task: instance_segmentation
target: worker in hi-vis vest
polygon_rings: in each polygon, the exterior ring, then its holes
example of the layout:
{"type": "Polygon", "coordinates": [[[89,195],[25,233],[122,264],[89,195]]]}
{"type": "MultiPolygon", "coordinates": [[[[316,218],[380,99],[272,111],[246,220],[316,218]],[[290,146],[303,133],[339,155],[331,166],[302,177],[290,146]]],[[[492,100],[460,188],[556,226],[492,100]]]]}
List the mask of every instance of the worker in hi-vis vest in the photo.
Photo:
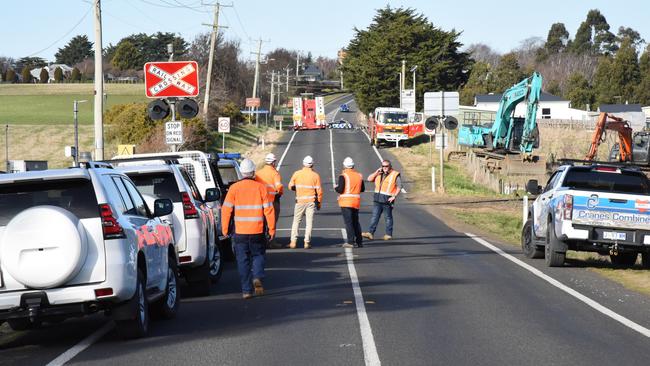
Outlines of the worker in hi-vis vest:
{"type": "Polygon", "coordinates": [[[362,247],[362,236],[361,227],[359,221],[359,212],[361,201],[361,193],[365,191],[365,188],[362,175],[354,169],[354,161],[350,157],[346,157],[343,162],[344,168],[338,179],[338,183],[334,190],[339,194],[338,201],[342,214],[344,222],[346,228],[347,240],[342,246],[345,248],[353,248],[355,243],[358,248],[362,247]]]}
{"type": "MultiPolygon", "coordinates": [[[[255,175],[255,180],[265,185],[269,196],[269,200],[273,205],[275,216],[276,225],[277,224],[280,212],[280,199],[283,194],[282,178],[276,167],[276,156],[272,153],[268,153],[265,158],[265,166],[257,171],[255,175]]],[[[274,249],[282,248],[282,246],[278,244],[276,240],[273,240],[268,242],[268,247],[274,249]]]]}
{"type": "Polygon", "coordinates": [[[255,164],[249,159],[244,159],[239,167],[244,178],[233,184],[229,189],[222,206],[222,228],[224,236],[229,234],[231,218],[233,218],[234,224],[233,232],[231,232],[241,285],[243,299],[249,299],[254,295],[260,295],[264,294],[263,281],[265,274],[266,228],[271,241],[275,236],[275,217],[273,207],[266,188],[263,184],[255,181],[255,164]]]}
{"type": "Polygon", "coordinates": [[[304,214],[306,218],[306,223],[304,243],[304,248],[307,249],[311,248],[311,238],[313,223],[313,219],[315,210],[320,210],[322,199],[322,192],[320,175],[313,170],[314,162],[312,156],[306,156],[303,160],[303,168],[295,172],[291,178],[288,187],[296,192],[296,199],[291,235],[290,248],[297,248],[298,230],[304,214]]]}
{"type": "Polygon", "coordinates": [[[385,223],[386,227],[385,231],[384,240],[391,240],[393,233],[393,217],[392,212],[395,200],[401,191],[402,185],[400,174],[398,171],[392,169],[392,163],[388,160],[383,160],[380,168],[369,176],[367,180],[375,183],[375,192],[373,198],[373,211],[369,231],[362,234],[365,238],[372,240],[382,213],[385,213],[385,223]]]}

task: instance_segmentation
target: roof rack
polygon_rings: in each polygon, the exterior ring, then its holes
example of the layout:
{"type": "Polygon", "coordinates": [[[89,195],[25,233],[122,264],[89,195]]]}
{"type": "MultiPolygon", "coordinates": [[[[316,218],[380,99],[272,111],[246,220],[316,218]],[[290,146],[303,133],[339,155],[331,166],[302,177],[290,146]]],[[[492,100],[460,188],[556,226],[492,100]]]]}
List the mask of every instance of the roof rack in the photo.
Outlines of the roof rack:
{"type": "Polygon", "coordinates": [[[79,166],[77,167],[84,169],[113,169],[112,165],[104,161],[88,161],[84,162],[79,162],[79,166]]]}
{"type": "Polygon", "coordinates": [[[128,162],[149,161],[153,161],[157,160],[162,161],[167,165],[172,164],[178,164],[179,159],[183,159],[185,157],[178,155],[162,155],[158,156],[137,157],[129,158],[123,158],[107,160],[102,161],[110,164],[113,163],[128,162]]]}

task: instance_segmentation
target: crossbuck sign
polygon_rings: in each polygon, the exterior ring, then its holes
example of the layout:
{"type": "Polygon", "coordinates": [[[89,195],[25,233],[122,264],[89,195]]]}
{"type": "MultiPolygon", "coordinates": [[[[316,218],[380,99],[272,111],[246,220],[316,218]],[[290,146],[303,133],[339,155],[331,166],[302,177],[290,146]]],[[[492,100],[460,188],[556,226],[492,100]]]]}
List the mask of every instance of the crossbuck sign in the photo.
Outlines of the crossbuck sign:
{"type": "Polygon", "coordinates": [[[198,72],[198,64],[194,61],[184,61],[180,62],[149,62],[145,64],[144,68],[146,96],[150,98],[184,97],[195,97],[199,95],[198,72]]]}

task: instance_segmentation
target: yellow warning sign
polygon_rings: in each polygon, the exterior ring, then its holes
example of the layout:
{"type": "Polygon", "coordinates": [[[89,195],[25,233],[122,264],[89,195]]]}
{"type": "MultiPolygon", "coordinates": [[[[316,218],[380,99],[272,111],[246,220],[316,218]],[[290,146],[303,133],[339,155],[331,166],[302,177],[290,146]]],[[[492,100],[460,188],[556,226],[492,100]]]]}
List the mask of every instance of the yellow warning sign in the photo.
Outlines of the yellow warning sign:
{"type": "Polygon", "coordinates": [[[137,145],[118,145],[118,155],[133,155],[135,152],[135,146],[137,145]]]}

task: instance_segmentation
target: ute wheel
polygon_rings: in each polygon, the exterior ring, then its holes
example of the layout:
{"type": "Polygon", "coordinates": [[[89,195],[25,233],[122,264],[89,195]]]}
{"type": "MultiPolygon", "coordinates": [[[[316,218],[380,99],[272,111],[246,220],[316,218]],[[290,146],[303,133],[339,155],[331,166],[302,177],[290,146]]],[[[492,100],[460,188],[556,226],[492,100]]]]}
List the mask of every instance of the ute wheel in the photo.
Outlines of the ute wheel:
{"type": "Polygon", "coordinates": [[[34,323],[28,318],[17,318],[15,319],[7,319],[7,322],[10,328],[15,331],[23,331],[32,329],[37,328],[40,326],[41,322],[37,319],[34,323]]]}
{"type": "Polygon", "coordinates": [[[549,221],[547,225],[547,230],[545,250],[545,262],[548,267],[555,267],[562,266],[565,260],[566,254],[565,252],[558,252],[560,245],[560,240],[556,236],[552,221],[549,221]]]}
{"type": "Polygon", "coordinates": [[[623,253],[618,253],[618,255],[610,255],[610,260],[613,266],[620,268],[628,268],[634,266],[638,257],[638,253],[634,252],[634,253],[625,252],[623,253]]]}
{"type": "Polygon", "coordinates": [[[223,265],[220,248],[218,244],[215,244],[213,253],[210,260],[210,271],[209,275],[211,283],[215,284],[219,282],[223,271],[223,265]]]}
{"type": "Polygon", "coordinates": [[[544,256],[544,250],[538,246],[534,243],[534,236],[532,226],[532,220],[528,219],[523,228],[521,238],[522,236],[521,242],[523,254],[528,258],[534,259],[543,258],[544,256]]]}
{"type": "Polygon", "coordinates": [[[149,305],[145,290],[145,284],[144,275],[140,269],[138,269],[136,288],[134,296],[135,303],[133,319],[116,321],[116,328],[118,332],[123,338],[130,339],[143,337],[147,334],[149,323],[149,305]]]}
{"type": "Polygon", "coordinates": [[[153,314],[160,318],[171,319],[175,317],[180,305],[180,289],[178,285],[178,271],[174,256],[169,256],[168,261],[168,271],[165,295],[153,305],[153,314]]]}

